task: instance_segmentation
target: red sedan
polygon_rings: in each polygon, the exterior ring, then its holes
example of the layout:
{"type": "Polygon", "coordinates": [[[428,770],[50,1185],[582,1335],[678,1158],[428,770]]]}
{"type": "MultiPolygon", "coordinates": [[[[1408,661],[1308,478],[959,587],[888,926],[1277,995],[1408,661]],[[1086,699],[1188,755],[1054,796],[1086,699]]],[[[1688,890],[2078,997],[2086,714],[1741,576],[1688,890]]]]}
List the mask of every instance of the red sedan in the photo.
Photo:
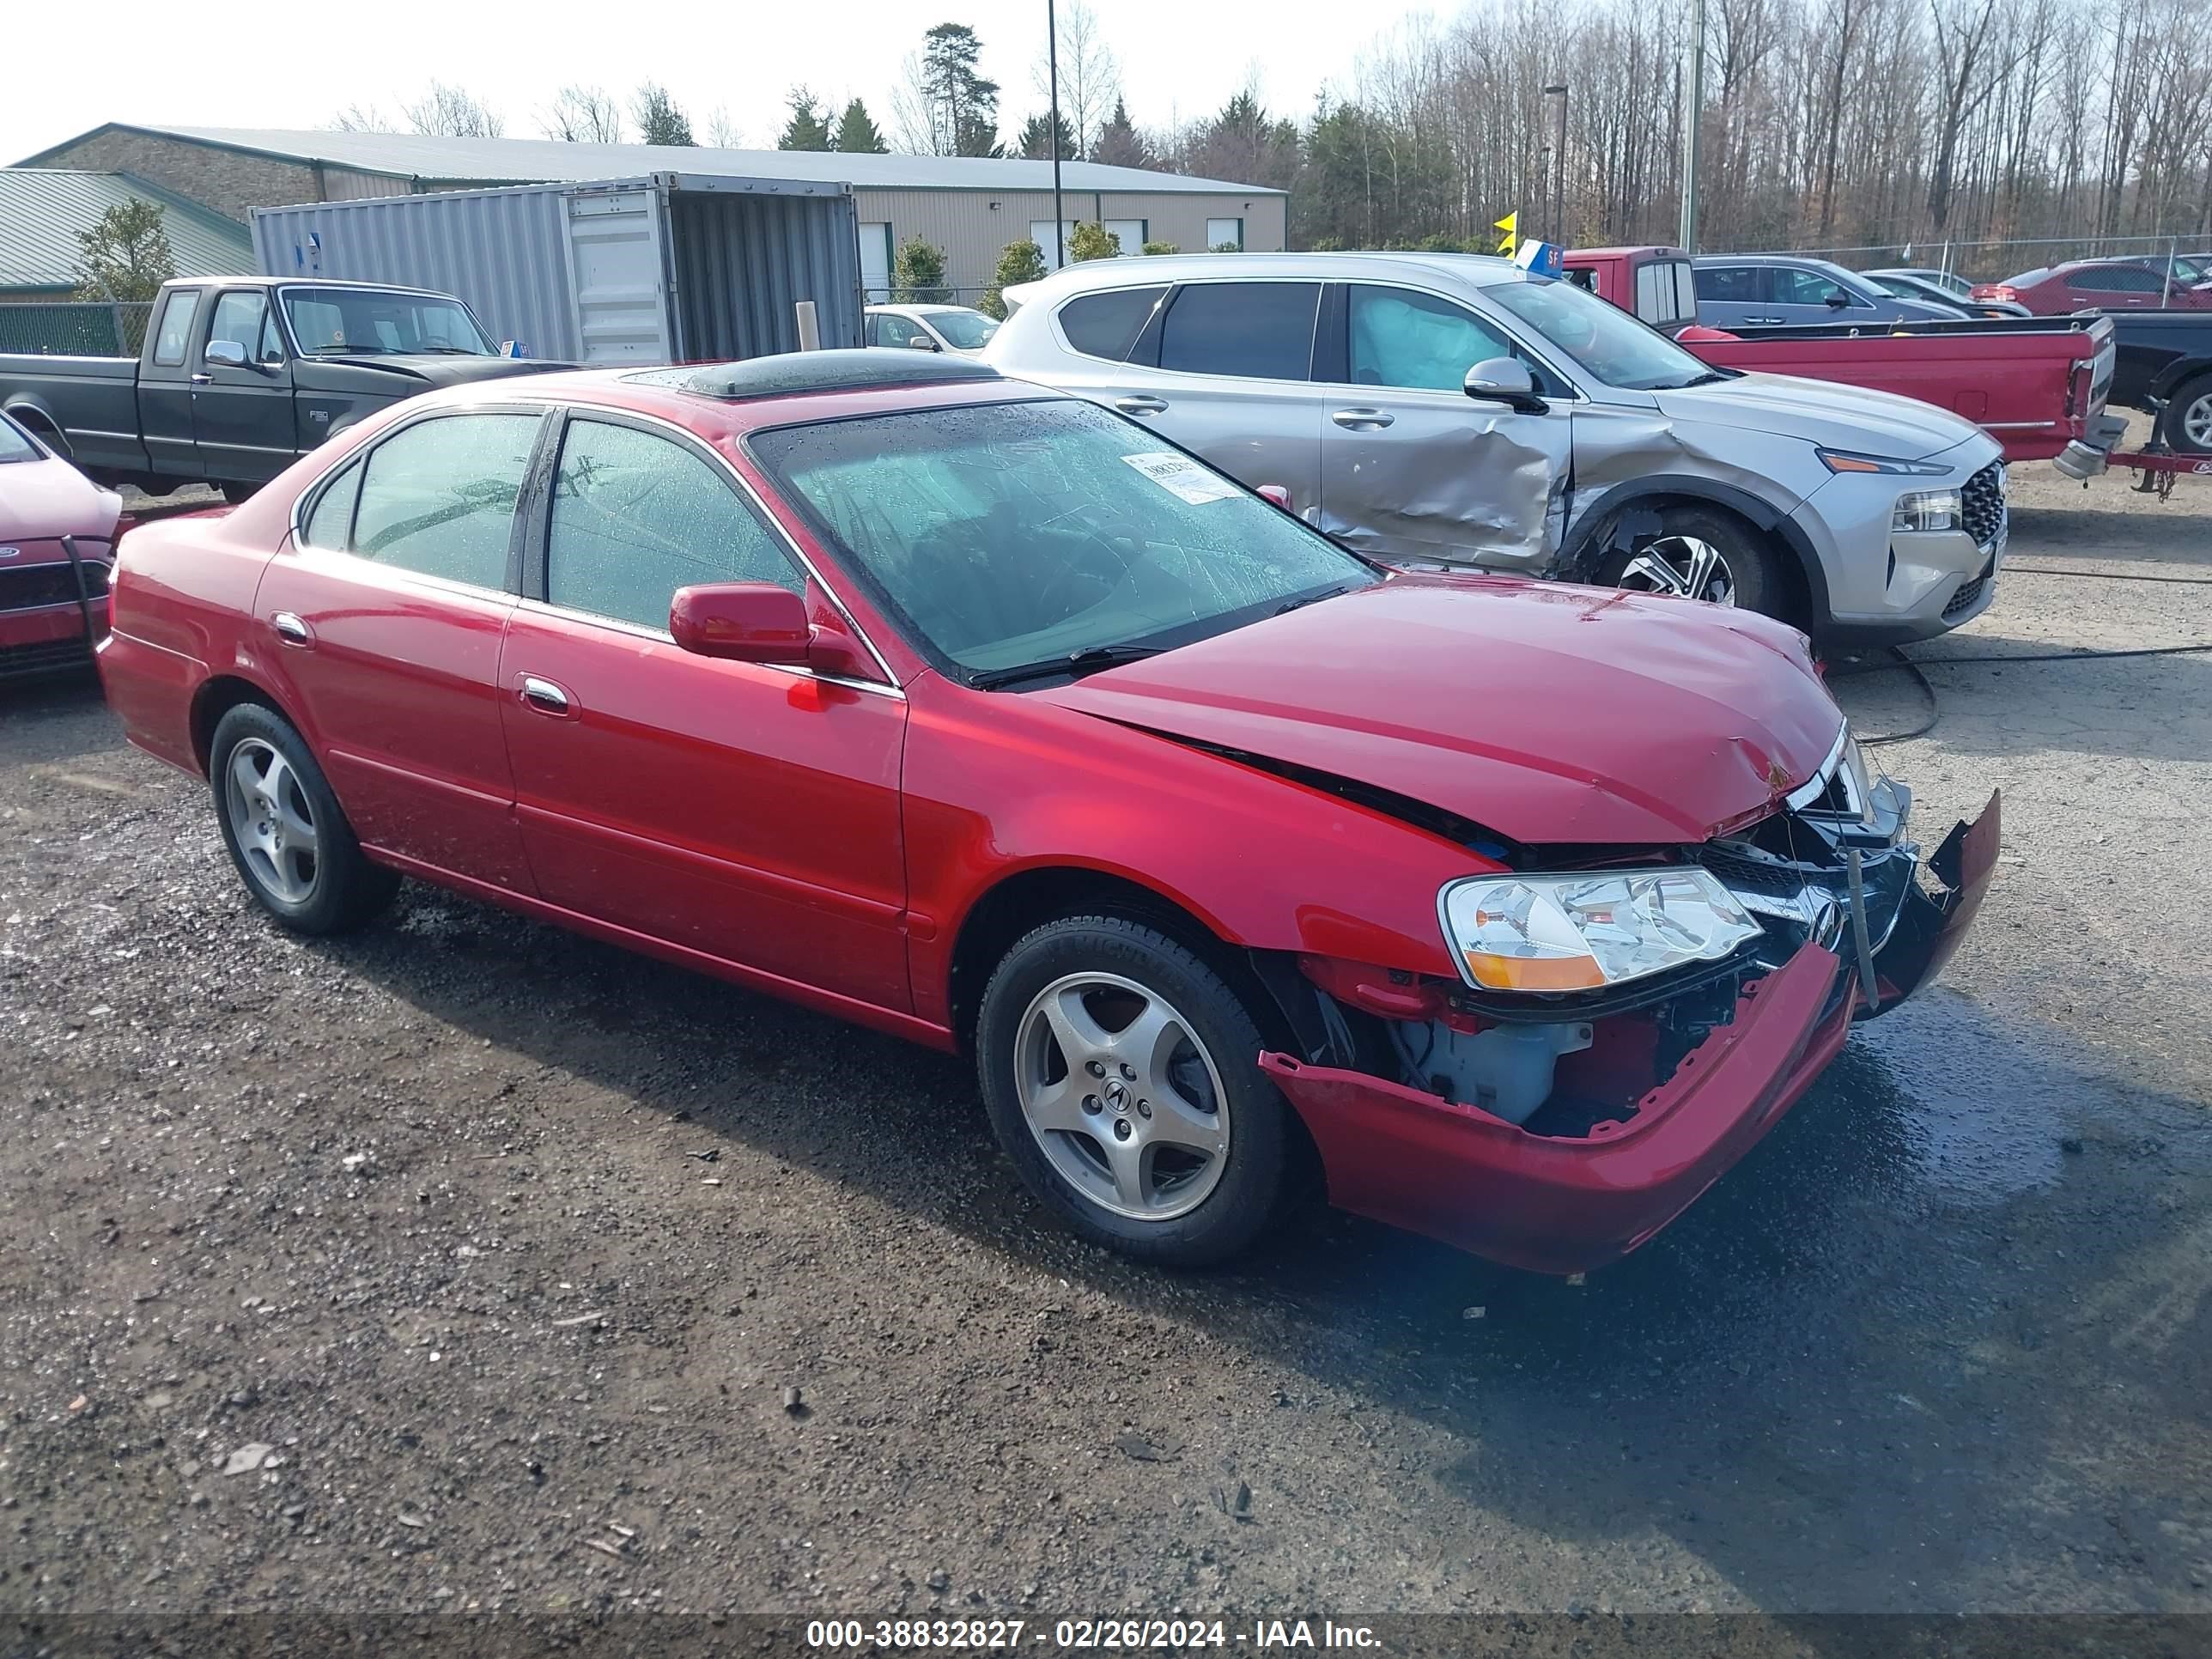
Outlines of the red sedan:
{"type": "Polygon", "coordinates": [[[323,933],[363,924],[409,874],[943,1048],[973,1053],[992,1123],[1024,1182],[1085,1237],[1162,1262],[1219,1261],[1259,1237],[1316,1161],[1334,1202],[1516,1264],[1565,1273],[1612,1261],[1654,1235],[1763,1135],[1840,1048],[1852,1018],[1911,994],[1956,945],[1995,862],[1996,813],[1954,831],[1920,880],[1901,788],[1868,773],[1797,633],[1753,614],[1642,595],[1376,568],[1129,421],[956,358],[858,352],[508,382],[410,399],[333,441],[227,518],[148,526],[127,541],[101,669],[134,742],[210,781],[220,831],[251,893],[283,925],[323,933]]]}
{"type": "Polygon", "coordinates": [[[1972,300],[2014,302],[2038,315],[2063,315],[2087,309],[2114,311],[2212,308],[2212,283],[2187,282],[2179,272],[2171,274],[2141,259],[2075,260],[2020,274],[1998,283],[1977,284],[1970,290],[1972,300]]]}
{"type": "Polygon", "coordinates": [[[0,414],[0,680],[88,665],[94,644],[107,628],[109,575],[121,501],[113,492],[97,486],[3,414],[0,414]]]}

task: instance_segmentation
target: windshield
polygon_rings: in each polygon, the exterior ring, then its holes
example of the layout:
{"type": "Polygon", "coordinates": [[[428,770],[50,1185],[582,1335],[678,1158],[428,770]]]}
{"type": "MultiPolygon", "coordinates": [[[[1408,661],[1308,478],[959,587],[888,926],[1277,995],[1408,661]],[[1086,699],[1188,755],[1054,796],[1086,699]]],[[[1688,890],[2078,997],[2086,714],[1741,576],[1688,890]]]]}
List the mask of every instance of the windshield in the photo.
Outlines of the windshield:
{"type": "Polygon", "coordinates": [[[0,414],[0,465],[43,459],[43,453],[29,437],[6,416],[0,414]]]}
{"type": "Polygon", "coordinates": [[[321,288],[288,288],[282,290],[286,313],[302,354],[427,353],[494,356],[497,353],[463,304],[450,298],[377,290],[321,288]]]}
{"type": "Polygon", "coordinates": [[[984,313],[971,310],[957,309],[923,313],[927,324],[955,348],[964,350],[980,348],[994,336],[999,328],[999,323],[984,313]]]}
{"type": "Polygon", "coordinates": [[[1373,570],[1290,516],[1139,428],[1088,403],[1069,400],[921,410],[769,431],[750,440],[751,451],[938,656],[976,677],[1123,647],[1166,648],[1223,632],[1303,600],[1381,580],[1373,570]]]}
{"type": "Polygon", "coordinates": [[[1706,364],[1629,313],[1568,283],[1542,279],[1486,286],[1484,298],[1524,322],[1601,382],[1617,388],[1656,391],[1705,383],[1717,377],[1706,364]]]}

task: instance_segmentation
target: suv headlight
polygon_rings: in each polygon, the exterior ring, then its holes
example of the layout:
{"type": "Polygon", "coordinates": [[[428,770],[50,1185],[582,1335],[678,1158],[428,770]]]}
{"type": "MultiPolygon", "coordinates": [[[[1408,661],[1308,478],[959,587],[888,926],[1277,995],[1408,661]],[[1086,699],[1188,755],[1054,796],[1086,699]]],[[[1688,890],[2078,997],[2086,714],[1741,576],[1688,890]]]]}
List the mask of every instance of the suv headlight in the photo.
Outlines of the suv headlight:
{"type": "Polygon", "coordinates": [[[1710,872],[1687,866],[1570,874],[1504,875],[1467,878],[1444,888],[1439,905],[1446,936],[1472,986],[1492,991],[1556,992],[1597,989],[1653,975],[1691,963],[1722,959],[1761,933],[1759,926],[1710,872]]]}
{"type": "Polygon", "coordinates": [[[1908,493],[1899,497],[1893,512],[1893,532],[1936,532],[1956,530],[1962,523],[1963,511],[1961,494],[1958,489],[1908,493]]]}

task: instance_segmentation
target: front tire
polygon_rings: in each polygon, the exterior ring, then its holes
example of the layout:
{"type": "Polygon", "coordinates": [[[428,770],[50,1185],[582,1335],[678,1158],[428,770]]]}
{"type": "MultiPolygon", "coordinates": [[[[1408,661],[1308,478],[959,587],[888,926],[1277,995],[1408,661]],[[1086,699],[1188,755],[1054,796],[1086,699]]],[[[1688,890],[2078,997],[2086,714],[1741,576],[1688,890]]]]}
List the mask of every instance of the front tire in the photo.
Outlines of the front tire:
{"type": "Polygon", "coordinates": [[[1658,532],[1609,556],[1599,571],[1601,585],[1700,599],[1748,610],[1802,626],[1800,619],[1790,614],[1790,593],[1778,566],[1772,545],[1742,520],[1722,509],[1676,506],[1662,511],[1658,532]]]}
{"type": "Polygon", "coordinates": [[[328,936],[363,926],[387,905],[399,884],[397,874],[367,860],[308,745],[291,725],[269,708],[247,702],[231,708],[218,723],[210,744],[210,775],[218,821],[227,851],[252,896],[278,923],[303,934],[328,936]]]}
{"type": "Polygon", "coordinates": [[[1141,1261],[1178,1267],[1212,1266],[1247,1249],[1277,1218],[1285,1202],[1291,1134],[1288,1104],[1254,1063],[1265,1044],[1249,1008],[1210,964],[1154,928],[1127,918],[1092,915],[1054,921],[1034,930],[1009,950],[984,991],[975,1037],[980,1081],[994,1132],[1025,1185],[1074,1232],[1141,1261]]]}

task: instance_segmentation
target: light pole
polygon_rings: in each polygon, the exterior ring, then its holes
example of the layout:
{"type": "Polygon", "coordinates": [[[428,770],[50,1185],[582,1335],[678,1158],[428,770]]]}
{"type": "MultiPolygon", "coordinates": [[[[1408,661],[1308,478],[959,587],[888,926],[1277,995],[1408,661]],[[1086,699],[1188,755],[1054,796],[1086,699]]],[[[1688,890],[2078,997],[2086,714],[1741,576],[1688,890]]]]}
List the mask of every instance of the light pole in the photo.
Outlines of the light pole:
{"type": "Polygon", "coordinates": [[[1545,86],[1542,93],[1547,99],[1556,96],[1559,100],[1557,137],[1553,149],[1553,206],[1551,241],[1557,246],[1564,244],[1564,179],[1565,168],[1568,84],[1561,82],[1545,86]]]}
{"type": "Polygon", "coordinates": [[[1048,49],[1049,142],[1053,162],[1054,220],[1055,241],[1054,270],[1062,268],[1066,262],[1065,225],[1061,200],[1061,159],[1060,149],[1060,124],[1057,95],[1055,0],[1047,0],[1048,49]]]}
{"type": "Polygon", "coordinates": [[[1690,69],[1686,112],[1682,187],[1678,242],[1685,253],[1693,255],[1697,252],[1698,185],[1705,40],[1706,0],[1694,0],[1689,46],[1690,69]]]}

